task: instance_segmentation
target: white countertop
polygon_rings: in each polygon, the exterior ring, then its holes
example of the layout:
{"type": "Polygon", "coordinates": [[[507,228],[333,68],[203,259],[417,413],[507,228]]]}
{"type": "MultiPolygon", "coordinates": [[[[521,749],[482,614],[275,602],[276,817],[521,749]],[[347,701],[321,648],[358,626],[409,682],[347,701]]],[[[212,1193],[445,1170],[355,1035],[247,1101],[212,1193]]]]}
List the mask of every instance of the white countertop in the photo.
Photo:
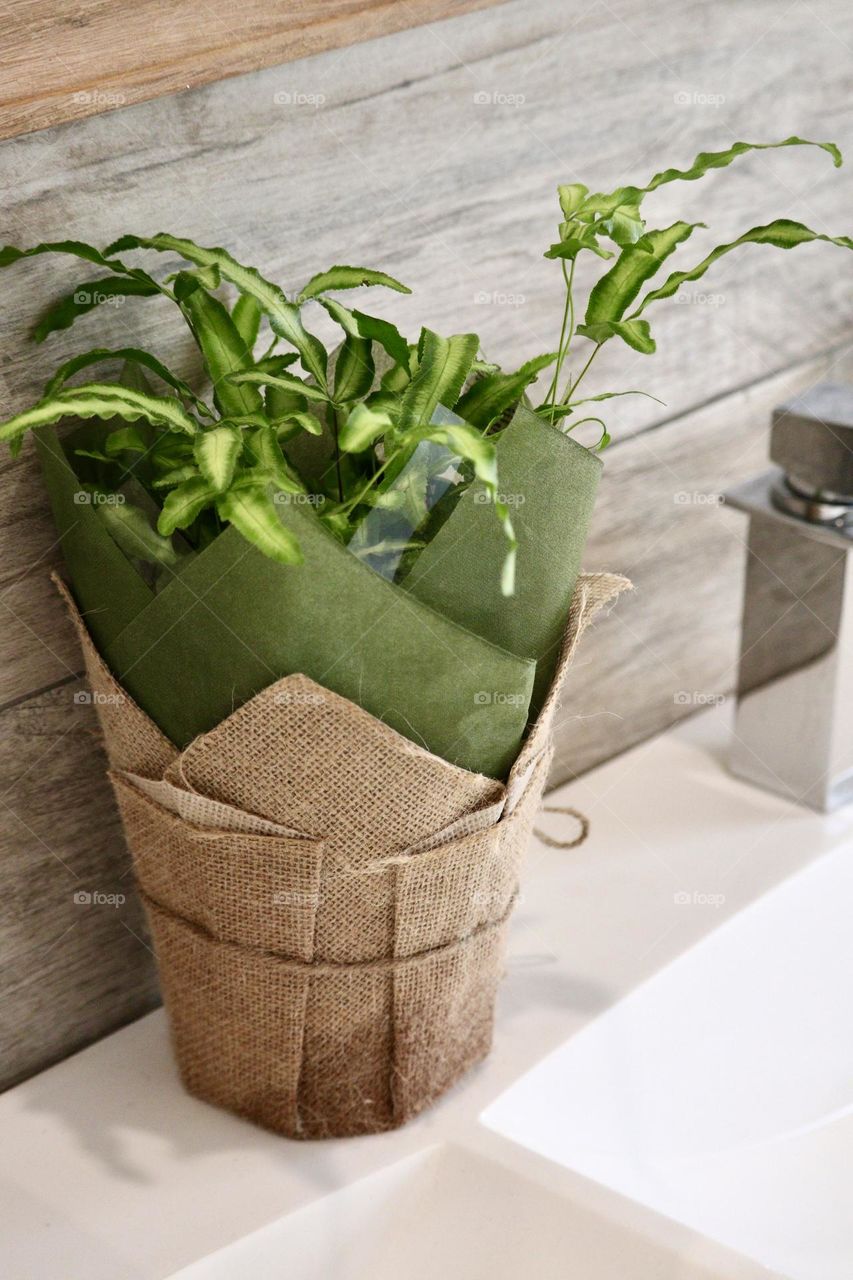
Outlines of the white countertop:
{"type": "MultiPolygon", "coordinates": [[[[528,1250],[548,1235],[544,1217],[552,1200],[559,1264],[538,1259],[527,1274],[609,1280],[768,1275],[678,1225],[516,1145],[479,1123],[481,1112],[555,1047],[742,907],[833,846],[853,830],[850,811],[826,818],[749,787],[726,773],[723,756],[729,732],[728,707],[701,714],[549,795],[547,804],[576,806],[591,818],[591,837],[575,851],[532,845],[512,929],[492,1056],[428,1113],[401,1131],[369,1138],[297,1143],[267,1133],[185,1095],[176,1076],[163,1011],[155,1012],[0,1097],[0,1232],[3,1280],[165,1280],[188,1267],[186,1280],[231,1276],[346,1277],[370,1274],[351,1233],[384,1203],[396,1207],[374,1231],[385,1234],[387,1259],[403,1277],[525,1275],[509,1260],[526,1232],[528,1250]],[[422,1210],[400,1240],[388,1232],[420,1203],[422,1210]],[[462,1229],[453,1217],[468,1194],[472,1200],[462,1229]],[[515,1225],[501,1210],[505,1201],[519,1210],[515,1225]],[[503,1269],[496,1272],[488,1257],[498,1247],[503,1269]],[[613,1269],[618,1258],[632,1260],[621,1274],[613,1269]]],[[[553,834],[573,834],[573,820],[549,814],[539,824],[553,834]]]]}

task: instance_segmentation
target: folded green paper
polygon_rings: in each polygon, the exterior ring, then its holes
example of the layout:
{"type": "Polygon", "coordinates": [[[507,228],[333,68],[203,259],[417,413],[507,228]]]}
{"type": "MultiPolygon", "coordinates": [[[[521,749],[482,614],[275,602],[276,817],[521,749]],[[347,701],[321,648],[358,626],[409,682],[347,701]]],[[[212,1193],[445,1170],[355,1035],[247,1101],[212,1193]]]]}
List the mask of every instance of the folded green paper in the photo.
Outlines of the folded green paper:
{"type": "Polygon", "coordinates": [[[234,528],[228,528],[155,595],[111,538],[91,502],[81,501],[81,486],[68,455],[74,436],[61,443],[53,431],[42,431],[39,443],[47,485],[77,601],[100,652],[120,683],[179,748],[216,725],[236,707],[285,674],[302,673],[351,700],[425,748],[462,767],[497,778],[505,776],[522,742],[535,672],[534,661],[508,653],[380,578],[331,536],[309,508],[282,503],[278,513],[299,537],[306,563],[297,567],[276,565],[244,541],[234,528]]]}
{"type": "Polygon", "coordinates": [[[499,578],[507,541],[493,511],[475,485],[466,491],[400,586],[377,575],[331,535],[308,504],[281,503],[279,517],[297,535],[306,560],[299,566],[278,566],[229,527],[155,592],[116,544],[81,485],[72,460],[75,444],[91,439],[92,423],[61,439],[50,429],[39,433],[39,451],[75,594],[97,647],[120,683],[179,748],[214,726],[238,706],[281,677],[300,672],[356,703],[423,747],[457,765],[496,778],[505,778],[553,675],[602,465],[599,459],[521,407],[497,443],[500,489],[511,507],[519,541],[516,595],[502,597],[499,578]]]}

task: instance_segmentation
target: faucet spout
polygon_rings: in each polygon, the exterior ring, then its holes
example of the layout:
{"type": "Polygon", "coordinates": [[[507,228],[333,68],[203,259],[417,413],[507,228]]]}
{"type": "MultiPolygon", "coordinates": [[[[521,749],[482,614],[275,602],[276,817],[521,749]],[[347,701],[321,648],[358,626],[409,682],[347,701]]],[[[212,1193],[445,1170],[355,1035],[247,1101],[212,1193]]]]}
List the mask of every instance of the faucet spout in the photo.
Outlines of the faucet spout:
{"type": "Polygon", "coordinates": [[[828,812],[853,799],[853,469],[853,387],[820,384],[774,412],[770,456],[777,466],[725,494],[727,504],[749,514],[749,527],[734,737],[729,765],[740,777],[814,808],[828,812]]]}

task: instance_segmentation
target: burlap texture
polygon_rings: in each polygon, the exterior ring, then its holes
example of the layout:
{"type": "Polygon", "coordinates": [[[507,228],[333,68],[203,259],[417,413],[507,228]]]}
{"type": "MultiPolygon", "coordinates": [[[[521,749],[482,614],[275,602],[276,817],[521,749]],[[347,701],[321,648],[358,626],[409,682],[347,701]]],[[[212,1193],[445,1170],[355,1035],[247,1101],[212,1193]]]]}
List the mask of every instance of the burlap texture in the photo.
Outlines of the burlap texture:
{"type": "Polygon", "coordinates": [[[112,780],[150,924],[178,1063],[188,1091],[278,1132],[301,1138],[369,1133],[397,1126],[426,1107],[489,1050],[505,930],[517,889],[520,861],[538,811],[550,761],[550,733],[560,685],[582,632],[600,608],[627,585],[621,577],[586,574],[578,583],[554,685],[505,785],[440,760],[342,697],[297,674],[279,679],[179,753],[121,687],[100,659],[67,591],[61,587],[79,632],[108,754],[112,780]]]}

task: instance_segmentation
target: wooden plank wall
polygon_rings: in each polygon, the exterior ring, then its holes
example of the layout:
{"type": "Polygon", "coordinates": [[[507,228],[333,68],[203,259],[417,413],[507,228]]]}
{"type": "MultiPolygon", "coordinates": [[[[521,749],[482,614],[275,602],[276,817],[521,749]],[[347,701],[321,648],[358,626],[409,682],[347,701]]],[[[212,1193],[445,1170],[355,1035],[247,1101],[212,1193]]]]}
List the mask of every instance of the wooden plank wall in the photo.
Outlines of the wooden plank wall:
{"type": "MultiPolygon", "coordinates": [[[[388,295],[385,312],[414,334],[420,321],[447,332],[476,328],[494,357],[510,365],[555,344],[559,322],[558,272],[540,256],[553,236],[556,182],[581,180],[606,188],[740,137],[756,141],[794,133],[853,144],[852,10],[840,0],[818,0],[781,11],[773,0],[720,5],[719,0],[613,0],[580,9],[541,0],[510,0],[507,4],[0,144],[5,241],[23,244],[72,236],[104,243],[122,232],[166,229],[224,245],[292,288],[333,261],[382,266],[414,287],[414,299],[388,295]]],[[[637,587],[583,647],[564,708],[555,781],[587,768],[733,687],[744,542],[742,518],[709,498],[762,466],[772,405],[821,376],[850,377],[853,260],[826,245],[786,254],[763,248],[732,255],[654,321],[660,354],[651,363],[613,345],[589,388],[641,386],[667,402],[619,399],[607,413],[614,437],[587,566],[627,571],[637,587]]],[[[140,1012],[156,1000],[155,971],[128,883],[124,848],[106,784],[90,706],[78,700],[80,655],[47,578],[58,554],[31,451],[0,469],[0,581],[2,669],[0,832],[5,880],[0,902],[0,1080],[9,1084],[140,1012]],[[127,903],[74,903],[79,892],[127,896],[127,903]]],[[[104,309],[38,349],[22,337],[46,297],[84,277],[71,262],[41,259],[4,272],[0,332],[0,399],[4,413],[33,397],[55,364],[83,344],[148,345],[186,373],[192,358],[175,317],[155,298],[104,309]]],[[[702,184],[661,190],[650,207],[659,219],[702,217],[722,239],[776,215],[799,217],[822,231],[851,233],[851,181],[820,153],[770,152],[702,184]]],[[[714,241],[697,232],[696,257],[714,241]]]]}
{"type": "Polygon", "coordinates": [[[29,0],[7,8],[0,68],[0,139],[132,105],[163,94],[179,92],[241,74],[481,8],[501,0],[317,0],[288,0],[288,4],[271,4],[266,0],[206,0],[202,10],[196,0],[29,0]]]}

